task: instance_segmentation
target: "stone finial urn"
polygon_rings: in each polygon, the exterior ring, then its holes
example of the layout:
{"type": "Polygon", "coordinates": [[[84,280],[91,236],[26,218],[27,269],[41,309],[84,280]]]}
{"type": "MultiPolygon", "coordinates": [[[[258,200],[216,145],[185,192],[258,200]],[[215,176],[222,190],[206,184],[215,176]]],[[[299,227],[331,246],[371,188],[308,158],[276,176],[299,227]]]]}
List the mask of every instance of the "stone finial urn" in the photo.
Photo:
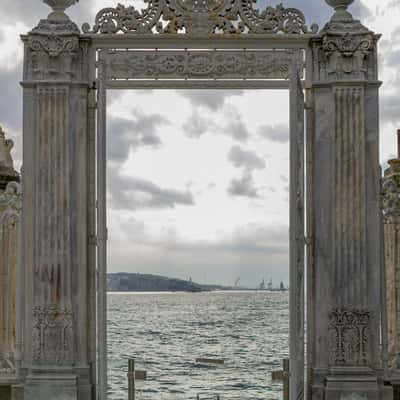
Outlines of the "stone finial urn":
{"type": "Polygon", "coordinates": [[[334,8],[335,9],[335,13],[332,18],[333,21],[346,21],[353,20],[352,14],[347,11],[348,6],[352,4],[355,0],[325,0],[327,4],[334,8]]]}
{"type": "Polygon", "coordinates": [[[53,12],[49,14],[48,19],[48,20],[53,21],[60,21],[60,22],[69,20],[69,17],[66,15],[65,10],[79,1],[80,0],[42,0],[53,9],[53,12]]]}

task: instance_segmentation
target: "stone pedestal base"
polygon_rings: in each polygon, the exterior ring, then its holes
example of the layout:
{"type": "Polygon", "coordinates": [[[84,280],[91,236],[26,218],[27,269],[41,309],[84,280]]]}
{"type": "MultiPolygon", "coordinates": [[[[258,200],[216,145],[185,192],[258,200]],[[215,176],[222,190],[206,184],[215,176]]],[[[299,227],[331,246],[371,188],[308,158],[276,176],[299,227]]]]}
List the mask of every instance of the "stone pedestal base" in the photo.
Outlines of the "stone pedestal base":
{"type": "Polygon", "coordinates": [[[40,375],[28,376],[24,388],[24,395],[23,400],[36,400],[40,399],[57,400],[78,400],[77,379],[75,375],[63,374],[58,375],[52,374],[42,374],[40,375]]]}
{"type": "Polygon", "coordinates": [[[372,373],[369,377],[367,373],[358,375],[351,372],[345,373],[343,372],[337,375],[330,375],[327,377],[326,390],[326,400],[393,400],[393,392],[391,386],[385,386],[379,383],[376,377],[372,373]]]}

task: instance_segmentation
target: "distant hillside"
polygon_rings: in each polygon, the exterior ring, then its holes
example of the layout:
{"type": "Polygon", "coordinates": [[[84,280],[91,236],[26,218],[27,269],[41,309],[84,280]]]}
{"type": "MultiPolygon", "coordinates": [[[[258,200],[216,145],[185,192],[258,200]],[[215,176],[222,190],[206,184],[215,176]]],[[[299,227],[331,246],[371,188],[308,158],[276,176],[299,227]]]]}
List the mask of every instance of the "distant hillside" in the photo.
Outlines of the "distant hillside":
{"type": "Polygon", "coordinates": [[[215,286],[201,285],[193,282],[180,279],[170,278],[156,275],[135,273],[111,273],[107,275],[107,287],[108,291],[180,291],[197,292],[220,288],[222,287],[215,286]]]}

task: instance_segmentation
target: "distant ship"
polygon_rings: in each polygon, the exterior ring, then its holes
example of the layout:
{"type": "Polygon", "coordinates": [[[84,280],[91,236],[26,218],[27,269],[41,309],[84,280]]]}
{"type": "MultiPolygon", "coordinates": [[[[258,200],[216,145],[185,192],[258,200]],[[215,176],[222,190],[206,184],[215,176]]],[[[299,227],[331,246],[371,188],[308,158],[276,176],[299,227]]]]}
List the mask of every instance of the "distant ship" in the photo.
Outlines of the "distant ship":
{"type": "Polygon", "coordinates": [[[265,281],[263,277],[262,281],[259,286],[259,290],[266,290],[265,283],[265,281]]]}
{"type": "Polygon", "coordinates": [[[273,289],[273,284],[272,279],[271,277],[266,287],[265,281],[264,277],[259,285],[258,290],[263,290],[272,291],[273,289]]]}
{"type": "Polygon", "coordinates": [[[265,279],[263,278],[257,289],[257,290],[266,291],[286,291],[289,289],[287,288],[286,288],[283,282],[284,281],[281,281],[279,287],[274,287],[272,278],[270,278],[266,286],[265,281],[265,279]]]}

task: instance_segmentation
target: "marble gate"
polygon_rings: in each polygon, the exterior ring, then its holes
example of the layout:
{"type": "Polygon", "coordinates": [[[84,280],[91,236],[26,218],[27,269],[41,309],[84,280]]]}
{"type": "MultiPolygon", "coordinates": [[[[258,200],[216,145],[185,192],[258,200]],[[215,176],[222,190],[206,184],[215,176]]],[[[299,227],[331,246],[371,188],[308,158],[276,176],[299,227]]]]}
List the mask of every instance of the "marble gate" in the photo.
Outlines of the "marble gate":
{"type": "Polygon", "coordinates": [[[70,400],[105,399],[106,374],[105,337],[106,254],[105,195],[105,116],[106,90],[112,88],[291,88],[291,231],[290,235],[291,301],[291,400],[306,398],[318,400],[375,399],[391,398],[391,388],[384,386],[384,374],[387,361],[382,226],[380,188],[377,50],[378,36],[352,18],[347,8],[354,0],[326,0],[335,10],[331,20],[319,31],[315,25],[308,28],[302,11],[280,5],[257,12],[251,0],[148,0],[148,9],[141,11],[121,5],[104,9],[97,14],[94,26],[83,25],[83,34],[64,12],[79,0],[43,0],[54,10],[24,37],[25,57],[23,83],[24,120],[23,175],[23,197],[20,259],[24,278],[17,289],[22,303],[19,313],[21,343],[20,360],[11,394],[13,399],[35,400],[39,399],[70,400]],[[304,297],[307,317],[306,332],[304,322],[304,297]],[[304,331],[307,343],[304,361],[304,331]]]}

